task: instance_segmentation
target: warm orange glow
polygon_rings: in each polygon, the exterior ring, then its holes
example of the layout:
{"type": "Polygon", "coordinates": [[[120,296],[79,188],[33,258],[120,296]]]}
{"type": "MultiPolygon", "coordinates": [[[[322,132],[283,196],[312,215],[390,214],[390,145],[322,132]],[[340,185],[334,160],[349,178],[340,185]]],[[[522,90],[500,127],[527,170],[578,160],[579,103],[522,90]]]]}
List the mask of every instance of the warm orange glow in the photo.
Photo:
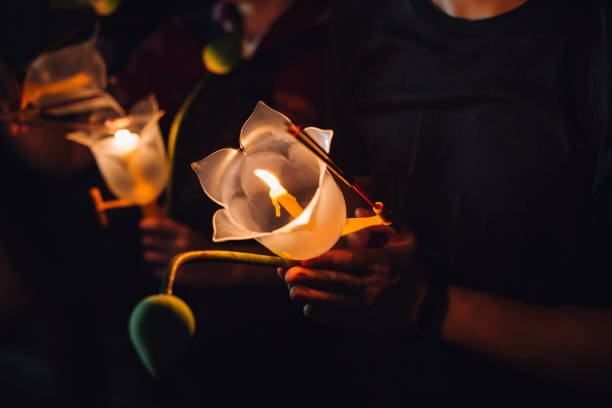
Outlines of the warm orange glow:
{"type": "Polygon", "coordinates": [[[276,217],[280,217],[280,205],[293,217],[296,218],[304,211],[298,203],[294,196],[288,193],[286,189],[282,186],[277,178],[273,174],[266,170],[260,169],[255,169],[254,174],[265,182],[270,188],[269,195],[275,208],[275,213],[276,217]]]}
{"type": "Polygon", "coordinates": [[[43,95],[57,94],[64,93],[68,93],[75,90],[89,85],[93,80],[91,76],[86,73],[82,72],[65,79],[56,81],[49,84],[37,84],[34,89],[24,89],[24,93],[22,99],[21,109],[25,109],[30,102],[35,102],[43,95]]]}
{"type": "Polygon", "coordinates": [[[380,215],[381,214],[377,214],[369,217],[351,218],[347,218],[342,232],[342,236],[364,229],[369,228],[375,226],[391,225],[391,223],[384,220],[380,215]]]}

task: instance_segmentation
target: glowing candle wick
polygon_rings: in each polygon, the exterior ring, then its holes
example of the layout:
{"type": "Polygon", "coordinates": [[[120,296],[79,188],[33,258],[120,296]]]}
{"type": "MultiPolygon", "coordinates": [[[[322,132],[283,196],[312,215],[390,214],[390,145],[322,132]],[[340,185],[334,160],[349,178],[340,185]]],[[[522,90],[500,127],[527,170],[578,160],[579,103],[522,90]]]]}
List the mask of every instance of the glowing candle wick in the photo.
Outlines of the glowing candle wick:
{"type": "Polygon", "coordinates": [[[286,189],[282,186],[276,177],[268,171],[260,169],[255,169],[254,174],[261,179],[270,187],[269,195],[275,208],[275,213],[276,217],[280,217],[280,205],[293,217],[296,218],[304,211],[298,203],[294,196],[288,193],[286,189]]]}

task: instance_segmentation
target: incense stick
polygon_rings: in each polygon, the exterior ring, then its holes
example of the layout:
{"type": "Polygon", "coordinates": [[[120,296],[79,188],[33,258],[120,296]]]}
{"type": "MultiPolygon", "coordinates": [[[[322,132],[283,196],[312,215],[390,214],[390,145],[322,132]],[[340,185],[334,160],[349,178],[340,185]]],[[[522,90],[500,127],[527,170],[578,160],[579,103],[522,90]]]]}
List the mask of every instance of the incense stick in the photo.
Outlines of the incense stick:
{"type": "Polygon", "coordinates": [[[329,169],[349,187],[359,194],[376,212],[382,210],[382,202],[373,202],[361,187],[355,183],[353,178],[342,170],[338,165],[334,163],[324,150],[313,140],[297,126],[290,122],[288,123],[289,133],[295,137],[306,147],[325,163],[329,169]]]}

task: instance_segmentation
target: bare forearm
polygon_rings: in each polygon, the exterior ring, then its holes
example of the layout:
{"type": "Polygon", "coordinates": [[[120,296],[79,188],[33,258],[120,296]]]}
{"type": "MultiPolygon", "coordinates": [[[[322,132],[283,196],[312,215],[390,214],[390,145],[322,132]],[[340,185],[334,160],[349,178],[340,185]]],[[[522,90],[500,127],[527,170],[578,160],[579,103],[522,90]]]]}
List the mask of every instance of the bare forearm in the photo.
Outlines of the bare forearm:
{"type": "Polygon", "coordinates": [[[535,306],[509,299],[451,285],[449,293],[449,310],[442,329],[442,335],[445,340],[486,355],[493,358],[548,377],[572,381],[601,382],[612,382],[612,310],[607,309],[576,307],[545,307],[535,306]]]}

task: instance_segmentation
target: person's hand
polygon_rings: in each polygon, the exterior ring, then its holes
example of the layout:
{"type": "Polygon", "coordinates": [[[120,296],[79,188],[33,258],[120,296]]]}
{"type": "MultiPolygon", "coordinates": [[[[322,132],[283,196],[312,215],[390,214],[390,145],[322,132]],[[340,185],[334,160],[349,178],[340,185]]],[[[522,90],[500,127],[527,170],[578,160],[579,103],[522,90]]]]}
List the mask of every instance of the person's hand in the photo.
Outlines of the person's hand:
{"type": "Polygon", "coordinates": [[[418,307],[427,287],[427,274],[415,250],[414,237],[410,234],[392,234],[389,230],[377,229],[379,233],[387,234],[387,242],[381,249],[364,248],[369,241],[371,232],[361,231],[349,239],[350,249],[332,250],[316,258],[302,262],[302,266],[297,266],[287,270],[279,269],[278,274],[288,284],[290,297],[295,301],[304,305],[304,314],[308,317],[319,320],[344,324],[356,325],[365,328],[406,329],[414,322],[418,307]]]}
{"type": "Polygon", "coordinates": [[[170,262],[173,257],[179,253],[191,250],[200,249],[205,246],[204,239],[194,230],[188,226],[179,223],[169,218],[163,217],[145,217],[140,222],[140,229],[142,234],[143,258],[146,262],[150,263],[156,266],[164,267],[170,262]]]}

